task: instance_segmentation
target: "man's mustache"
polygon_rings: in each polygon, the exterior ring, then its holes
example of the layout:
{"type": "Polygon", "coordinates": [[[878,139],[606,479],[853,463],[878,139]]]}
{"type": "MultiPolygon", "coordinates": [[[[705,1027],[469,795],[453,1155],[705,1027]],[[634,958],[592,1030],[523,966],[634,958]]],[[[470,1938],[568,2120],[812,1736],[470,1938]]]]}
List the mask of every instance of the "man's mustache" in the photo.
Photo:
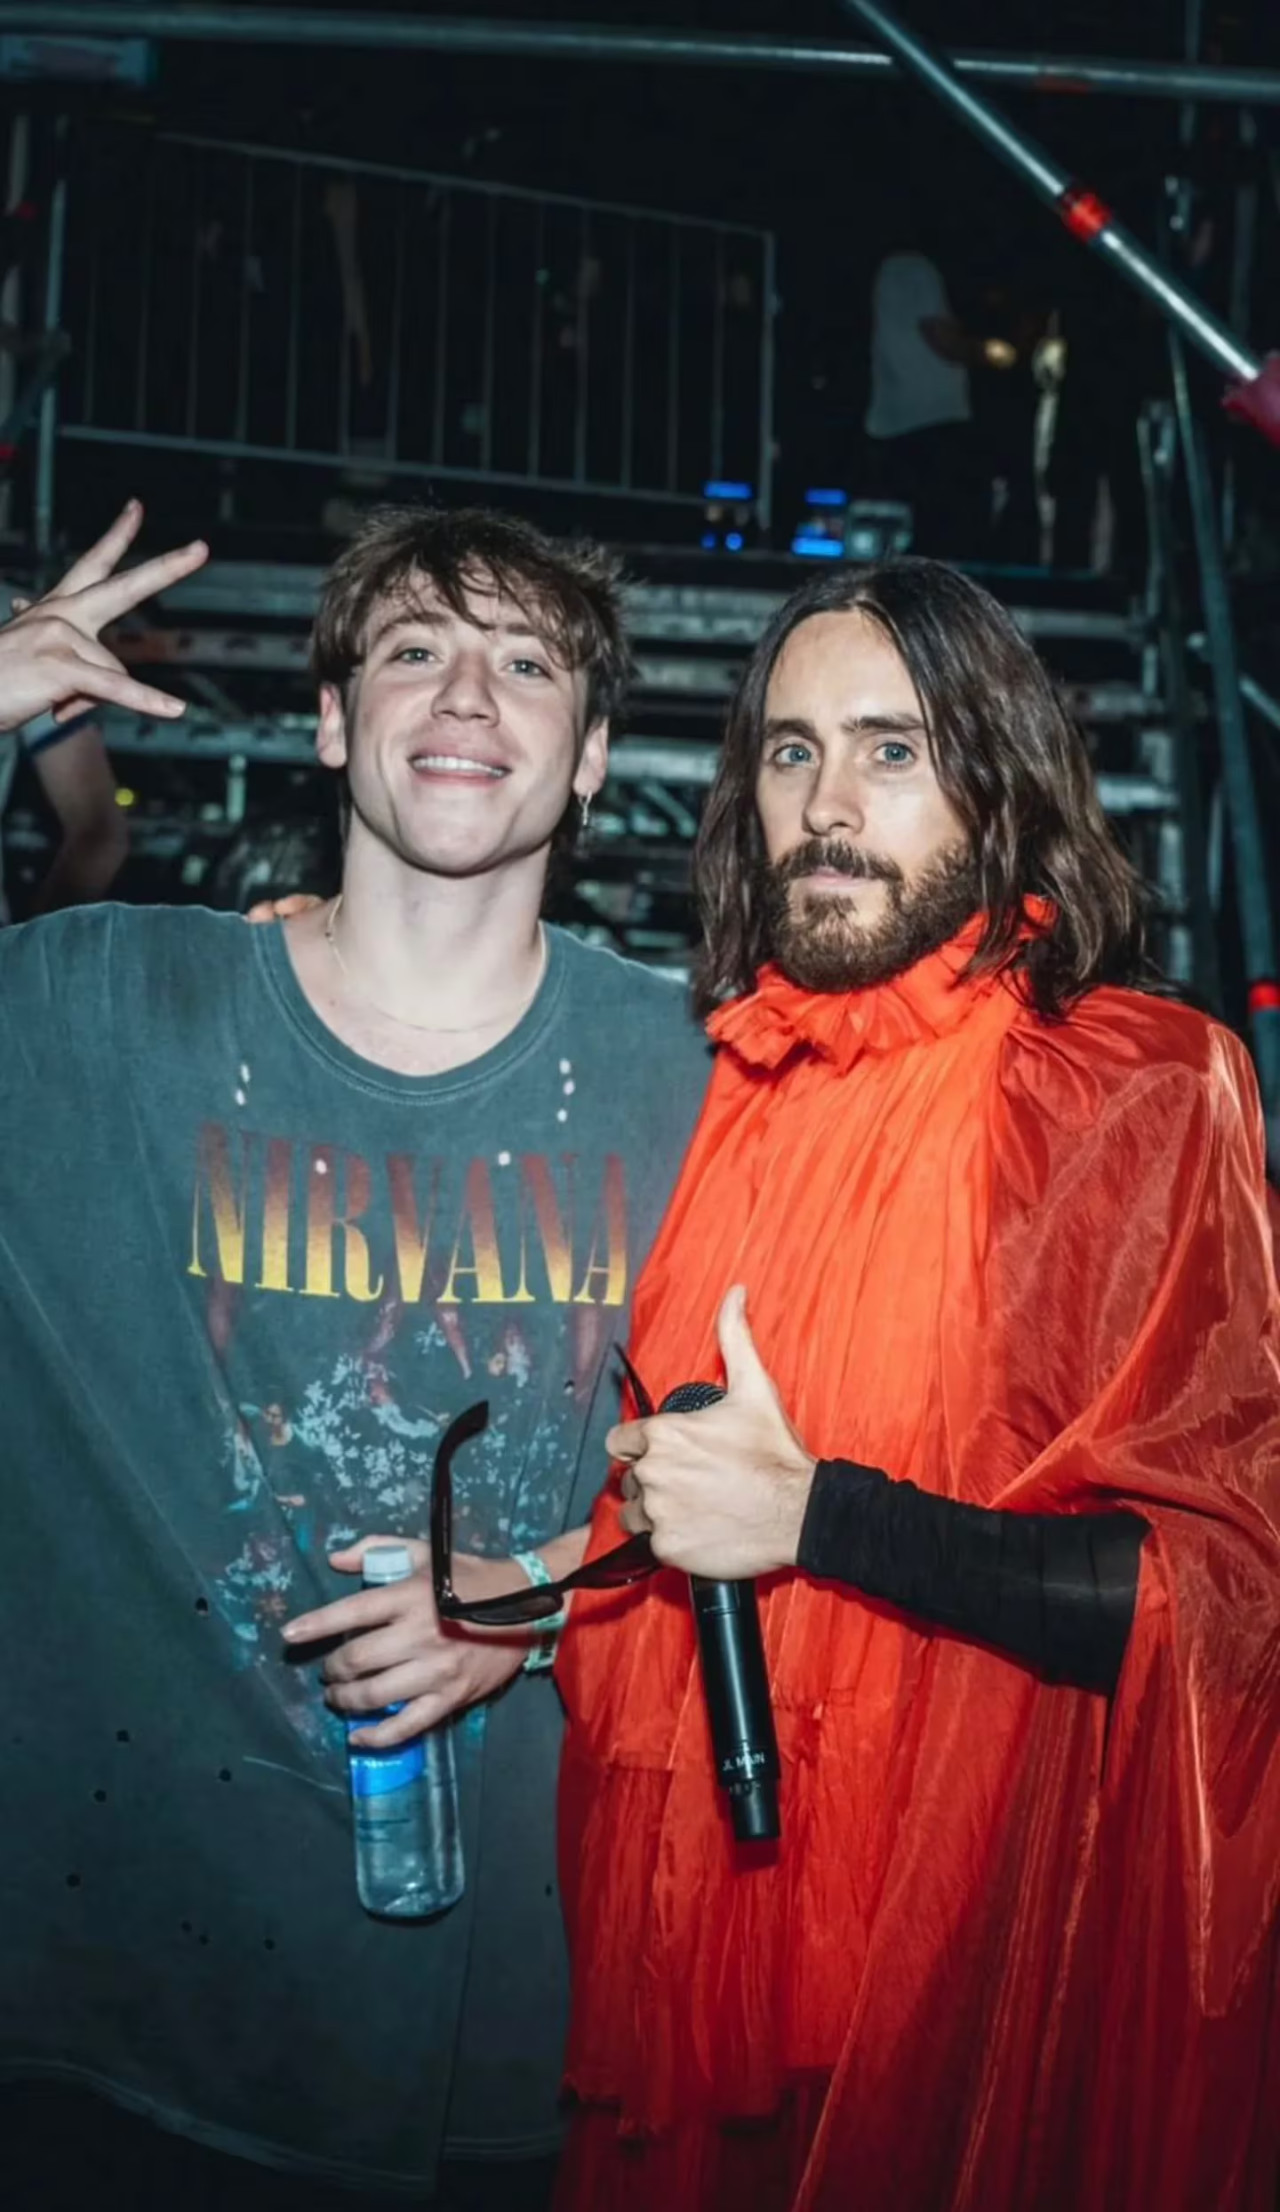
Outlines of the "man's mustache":
{"type": "Polygon", "coordinates": [[[775,864],[772,872],[775,884],[780,889],[811,874],[826,871],[839,873],[853,880],[870,880],[899,884],[903,881],[901,869],[886,857],[862,850],[842,840],[813,838],[804,842],[775,864]]]}

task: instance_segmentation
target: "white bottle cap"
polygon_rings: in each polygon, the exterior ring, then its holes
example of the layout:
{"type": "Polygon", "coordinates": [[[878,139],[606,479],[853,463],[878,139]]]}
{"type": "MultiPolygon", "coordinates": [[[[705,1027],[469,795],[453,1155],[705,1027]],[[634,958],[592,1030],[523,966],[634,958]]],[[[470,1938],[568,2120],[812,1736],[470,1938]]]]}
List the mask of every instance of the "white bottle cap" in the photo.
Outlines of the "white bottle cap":
{"type": "Polygon", "coordinates": [[[412,1558],[408,1549],[402,1545],[380,1545],[372,1547],[364,1556],[362,1573],[365,1586],[378,1586],[409,1578],[413,1572],[412,1558]]]}

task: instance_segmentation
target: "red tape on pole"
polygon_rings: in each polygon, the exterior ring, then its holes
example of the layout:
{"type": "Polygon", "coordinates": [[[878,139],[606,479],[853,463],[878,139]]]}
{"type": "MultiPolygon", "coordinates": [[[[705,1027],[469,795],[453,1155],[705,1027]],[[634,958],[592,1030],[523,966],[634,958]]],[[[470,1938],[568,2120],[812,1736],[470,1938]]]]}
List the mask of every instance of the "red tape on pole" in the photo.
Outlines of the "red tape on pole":
{"type": "Polygon", "coordinates": [[[1091,243],[1112,221],[1112,211],[1096,194],[1082,186],[1070,185],[1059,197],[1058,206],[1061,219],[1067,229],[1078,239],[1085,243],[1091,243]]]}
{"type": "Polygon", "coordinates": [[[1251,1013],[1266,1011],[1280,1011],[1280,984],[1272,980],[1261,980],[1250,985],[1248,992],[1248,1008],[1251,1013]]]}
{"type": "Polygon", "coordinates": [[[1255,378],[1230,385],[1222,398],[1224,409],[1235,418],[1248,422],[1276,445],[1280,445],[1280,354],[1272,353],[1266,357],[1262,370],[1255,378]]]}

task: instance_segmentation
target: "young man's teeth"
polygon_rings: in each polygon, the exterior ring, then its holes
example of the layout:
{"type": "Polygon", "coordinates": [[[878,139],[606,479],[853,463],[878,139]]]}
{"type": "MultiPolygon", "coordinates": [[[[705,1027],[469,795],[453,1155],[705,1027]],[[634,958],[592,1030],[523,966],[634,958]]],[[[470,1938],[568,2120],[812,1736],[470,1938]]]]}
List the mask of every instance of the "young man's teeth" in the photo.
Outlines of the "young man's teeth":
{"type": "Polygon", "coordinates": [[[442,754],[414,755],[410,764],[416,768],[422,768],[474,774],[478,776],[498,777],[503,773],[502,769],[490,764],[462,757],[442,754]]]}

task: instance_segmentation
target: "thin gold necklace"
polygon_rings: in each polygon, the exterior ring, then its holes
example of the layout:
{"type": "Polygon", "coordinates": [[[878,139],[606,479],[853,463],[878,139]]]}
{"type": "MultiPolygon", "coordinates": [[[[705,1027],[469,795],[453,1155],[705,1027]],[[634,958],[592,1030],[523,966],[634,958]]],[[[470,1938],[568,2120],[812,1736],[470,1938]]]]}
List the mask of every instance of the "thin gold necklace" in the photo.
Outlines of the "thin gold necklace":
{"type": "Polygon", "coordinates": [[[540,987],[546,972],[548,953],[548,942],[545,927],[539,922],[539,967],[533,986],[521,1001],[483,1020],[456,1027],[416,1022],[394,1013],[380,1005],[352,976],[336,942],[334,926],[343,902],[341,891],[330,904],[323,927],[323,935],[337,965],[350,988],[384,1019],[421,1033],[445,1036],[470,1034],[509,1018],[518,1019],[528,1008],[540,987]]]}

